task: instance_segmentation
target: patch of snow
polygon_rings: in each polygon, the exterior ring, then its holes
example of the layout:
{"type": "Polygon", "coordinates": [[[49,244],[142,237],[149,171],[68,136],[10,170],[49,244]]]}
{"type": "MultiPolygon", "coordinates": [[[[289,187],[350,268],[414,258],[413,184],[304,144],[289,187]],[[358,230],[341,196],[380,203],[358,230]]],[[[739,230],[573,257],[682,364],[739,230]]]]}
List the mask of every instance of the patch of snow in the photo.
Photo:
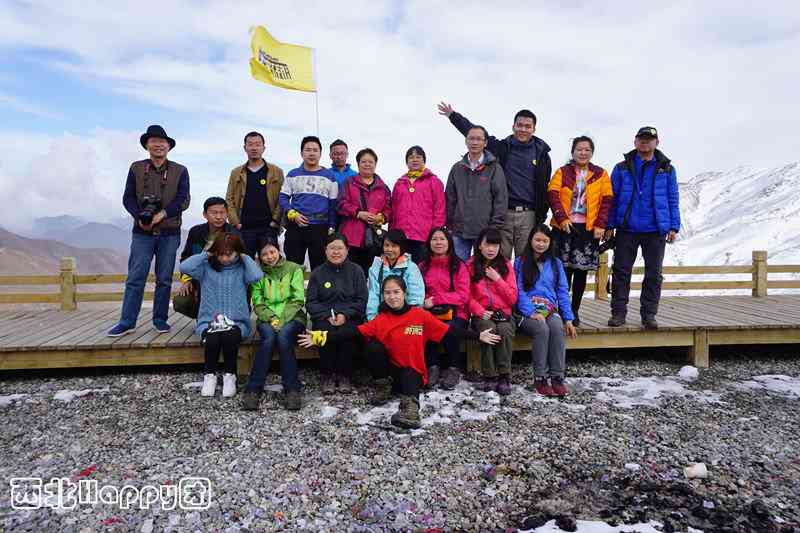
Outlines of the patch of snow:
{"type": "Polygon", "coordinates": [[[625,408],[631,408],[637,406],[644,406],[657,407],[663,399],[669,396],[675,396],[688,397],[704,403],[722,403],[720,394],[708,390],[698,391],[687,389],[685,382],[669,377],[657,377],[615,378],[601,377],[599,378],[577,378],[573,380],[576,390],[596,392],[596,399],[613,404],[618,407],[625,408]]]}
{"type": "Polygon", "coordinates": [[[688,366],[683,366],[680,370],[678,374],[680,378],[686,381],[691,381],[696,380],[699,376],[699,371],[695,366],[686,365],[688,366]]]}
{"type": "Polygon", "coordinates": [[[29,396],[29,394],[12,394],[8,395],[0,395],[0,407],[6,407],[14,403],[22,400],[29,396]]]}
{"type": "Polygon", "coordinates": [[[75,399],[95,394],[101,394],[110,392],[109,386],[101,389],[86,389],[78,391],[60,390],[55,393],[53,400],[63,401],[64,402],[70,402],[75,399]]]}
{"type": "MultiPolygon", "coordinates": [[[[662,523],[656,521],[652,521],[645,523],[617,526],[611,526],[604,522],[599,521],[576,520],[577,533],[661,533],[663,529],[656,529],[662,527],[662,523]]],[[[519,533],[563,533],[564,530],[555,525],[555,520],[551,520],[541,527],[531,530],[520,531],[519,533]]],[[[701,530],[689,530],[695,533],[703,533],[701,530]]]]}
{"type": "Polygon", "coordinates": [[[184,389],[199,388],[203,387],[202,386],[203,384],[202,380],[197,382],[193,382],[185,383],[183,386],[184,389]]]}
{"type": "Polygon", "coordinates": [[[321,411],[320,418],[326,419],[334,417],[338,413],[339,409],[335,407],[327,405],[323,405],[321,411]]]}
{"type": "Polygon", "coordinates": [[[280,384],[271,384],[264,387],[264,391],[276,393],[282,393],[283,391],[283,386],[280,384]]]}
{"type": "Polygon", "coordinates": [[[783,375],[764,375],[752,377],[752,380],[734,384],[734,387],[743,390],[764,390],[786,396],[792,398],[800,398],[800,377],[794,377],[783,375]]]}
{"type": "Polygon", "coordinates": [[[632,472],[636,472],[641,470],[641,465],[640,465],[636,463],[626,463],[624,466],[625,470],[631,471],[632,472]]]}

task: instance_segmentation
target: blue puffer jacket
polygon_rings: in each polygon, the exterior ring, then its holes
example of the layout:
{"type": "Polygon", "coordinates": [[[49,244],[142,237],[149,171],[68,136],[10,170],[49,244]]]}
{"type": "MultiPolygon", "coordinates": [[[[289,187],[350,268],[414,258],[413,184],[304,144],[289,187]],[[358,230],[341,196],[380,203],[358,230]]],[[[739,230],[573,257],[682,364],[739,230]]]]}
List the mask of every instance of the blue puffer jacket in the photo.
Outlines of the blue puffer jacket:
{"type": "MultiPolygon", "coordinates": [[[[680,228],[679,195],[676,172],[669,159],[661,151],[655,150],[655,173],[651,170],[645,173],[644,179],[653,181],[643,186],[642,191],[650,191],[655,212],[655,219],[658,232],[663,235],[667,234],[670,230],[678,232],[680,228]]],[[[609,229],[622,228],[627,209],[635,190],[639,190],[636,178],[636,169],[635,158],[638,153],[634,150],[624,155],[624,160],[615,166],[611,175],[614,203],[608,226],[609,229]]],[[[631,230],[648,226],[651,222],[647,219],[649,214],[633,205],[627,227],[631,230]]]]}

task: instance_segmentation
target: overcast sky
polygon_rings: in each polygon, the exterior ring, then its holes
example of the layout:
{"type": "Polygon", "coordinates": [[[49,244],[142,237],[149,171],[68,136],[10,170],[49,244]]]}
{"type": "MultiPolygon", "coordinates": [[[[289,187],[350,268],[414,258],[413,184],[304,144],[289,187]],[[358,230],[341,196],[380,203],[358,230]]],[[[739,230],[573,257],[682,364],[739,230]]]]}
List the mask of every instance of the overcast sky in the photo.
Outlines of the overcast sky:
{"type": "Polygon", "coordinates": [[[566,1],[520,7],[520,2],[348,1],[338,2],[101,2],[90,7],[83,1],[31,2],[8,0],[0,3],[0,197],[15,207],[12,227],[42,216],[72,214],[103,222],[122,215],[121,196],[130,161],[146,157],[138,138],[150,123],[162,124],[178,144],[169,157],[189,167],[193,200],[190,219],[198,218],[207,195],[224,195],[230,169],[243,162],[242,136],[254,128],[267,136],[267,159],[288,170],[300,164],[299,138],[315,132],[314,95],[275,88],[252,80],[249,73],[249,27],[262,24],[279,40],[317,48],[320,134],[325,146],[338,136],[349,142],[352,159],[359,148],[369,146],[379,154],[378,173],[391,184],[405,169],[403,157],[408,146],[420,143],[428,152],[428,166],[444,180],[452,164],[465,152],[464,139],[435,109],[441,99],[498,137],[510,134],[513,116],[520,108],[531,108],[539,118],[536,134],[551,145],[554,165],[565,162],[572,136],[590,134],[598,144],[594,162],[609,168],[632,146],[634,132],[644,124],[659,128],[662,150],[673,160],[682,182],[701,172],[729,169],[741,165],[768,167],[798,160],[800,1],[771,1],[756,9],[751,2],[724,1],[638,2],[634,3],[566,1]]]}

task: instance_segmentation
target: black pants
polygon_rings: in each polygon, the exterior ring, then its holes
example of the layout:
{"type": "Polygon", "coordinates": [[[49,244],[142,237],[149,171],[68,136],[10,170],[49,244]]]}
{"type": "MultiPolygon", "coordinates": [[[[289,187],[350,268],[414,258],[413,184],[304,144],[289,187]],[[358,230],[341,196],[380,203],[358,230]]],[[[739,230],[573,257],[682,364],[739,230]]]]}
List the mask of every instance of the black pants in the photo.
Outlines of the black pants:
{"type": "Polygon", "coordinates": [[[645,273],[640,297],[642,318],[654,317],[657,313],[663,279],[662,272],[666,241],[665,236],[655,232],[641,233],[618,231],[616,235],[612,272],[612,293],[611,310],[614,315],[626,315],[629,297],[632,269],[636,259],[639,247],[641,247],[645,266],[645,273]]]}
{"type": "Polygon", "coordinates": [[[346,340],[333,341],[329,339],[325,346],[319,347],[320,367],[321,374],[328,376],[335,374],[348,378],[352,376],[353,360],[358,344],[355,337],[359,337],[355,323],[348,320],[341,326],[332,326],[327,319],[314,321],[312,326],[314,330],[335,331],[340,336],[344,333],[346,340]]]}
{"type": "Polygon", "coordinates": [[[326,240],[328,233],[328,228],[327,224],[314,224],[302,227],[290,222],[287,226],[285,235],[284,248],[286,259],[302,266],[305,262],[306,251],[308,253],[310,268],[312,270],[324,263],[325,259],[324,249],[326,240]]]}
{"type": "MultiPolygon", "coordinates": [[[[268,236],[277,240],[277,230],[271,227],[255,229],[243,228],[241,230],[242,239],[249,255],[254,258],[260,251],[258,248],[258,244],[259,240],[268,236]]],[[[302,262],[298,263],[302,265],[302,262]]]]}
{"type": "Polygon", "coordinates": [[[370,370],[374,379],[384,379],[390,377],[393,379],[393,390],[400,394],[418,398],[422,382],[422,377],[415,369],[408,367],[400,367],[391,362],[385,347],[380,342],[374,341],[368,341],[365,348],[366,356],[370,370]]]}
{"type": "Polygon", "coordinates": [[[373,249],[359,247],[350,247],[348,250],[348,259],[358,265],[362,268],[368,280],[369,270],[376,256],[373,249]]]}
{"type": "Polygon", "coordinates": [[[406,241],[406,252],[411,254],[413,263],[417,264],[421,261],[425,254],[425,242],[421,241],[411,240],[410,239],[406,241]]]}
{"type": "Polygon", "coordinates": [[[568,287],[572,293],[571,299],[572,309],[574,313],[578,313],[586,287],[588,270],[565,268],[565,272],[568,283],[568,287]]]}
{"type": "MultiPolygon", "coordinates": [[[[461,339],[454,331],[449,331],[443,338],[440,343],[430,342],[426,343],[425,353],[427,366],[454,367],[458,366],[463,367],[460,348],[461,339]],[[439,348],[440,344],[444,349],[445,355],[442,359],[439,348]]],[[[464,330],[468,328],[468,322],[462,318],[454,317],[451,321],[445,322],[449,324],[453,323],[457,324],[458,328],[464,330]]]]}
{"type": "Polygon", "coordinates": [[[237,366],[238,350],[242,339],[240,327],[235,326],[231,330],[212,333],[204,332],[202,336],[205,352],[205,374],[216,374],[218,363],[219,355],[221,351],[224,356],[224,373],[236,374],[237,366]]]}

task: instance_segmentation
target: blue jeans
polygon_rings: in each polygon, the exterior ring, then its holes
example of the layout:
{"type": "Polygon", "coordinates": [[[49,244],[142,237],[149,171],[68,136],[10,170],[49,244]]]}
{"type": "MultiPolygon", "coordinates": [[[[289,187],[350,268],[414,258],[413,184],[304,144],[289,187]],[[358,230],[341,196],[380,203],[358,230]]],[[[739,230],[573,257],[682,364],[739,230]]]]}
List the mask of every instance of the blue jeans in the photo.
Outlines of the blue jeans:
{"type": "Polygon", "coordinates": [[[453,235],[454,246],[455,250],[455,254],[460,258],[466,263],[472,254],[475,242],[476,239],[465,239],[457,235],[453,235]]]}
{"type": "Polygon", "coordinates": [[[262,392],[266,379],[266,375],[272,359],[272,354],[276,341],[278,346],[282,383],[285,391],[300,389],[295,351],[295,345],[297,341],[297,336],[305,330],[305,326],[296,320],[292,320],[282,326],[280,330],[276,332],[270,324],[259,322],[257,328],[261,337],[261,341],[254,358],[253,364],[246,389],[249,392],[262,392]]]}
{"type": "Polygon", "coordinates": [[[127,327],[135,327],[142,304],[146,281],[154,255],[155,265],[156,285],[153,306],[153,320],[167,320],[173,276],[177,251],[180,243],[180,235],[155,235],[133,232],[128,265],[128,274],[124,293],[120,324],[127,327]]]}

